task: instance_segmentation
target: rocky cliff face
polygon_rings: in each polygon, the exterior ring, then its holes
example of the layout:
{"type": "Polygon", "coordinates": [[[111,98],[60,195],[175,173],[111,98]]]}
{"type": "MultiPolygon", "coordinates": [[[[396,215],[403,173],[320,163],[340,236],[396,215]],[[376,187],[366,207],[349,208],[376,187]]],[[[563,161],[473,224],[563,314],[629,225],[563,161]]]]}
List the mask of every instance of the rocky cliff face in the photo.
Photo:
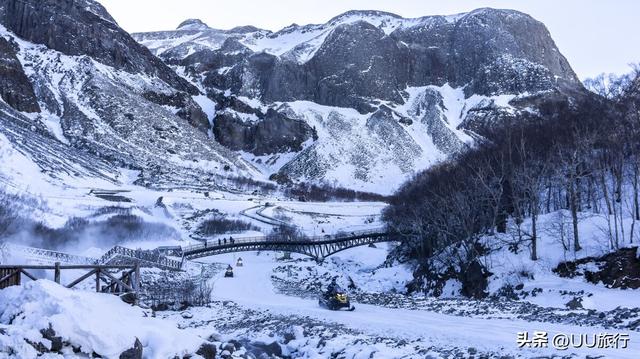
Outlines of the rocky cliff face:
{"type": "Polygon", "coordinates": [[[187,20],[175,31],[134,34],[135,38],[177,70],[201,85],[218,104],[218,114],[213,124],[215,138],[230,149],[250,152],[252,156],[245,157],[260,164],[273,163],[263,171],[279,172],[277,178],[336,182],[343,185],[377,191],[390,191],[414,172],[463,151],[480,137],[484,126],[490,126],[502,117],[516,115],[520,111],[535,112],[536,105],[522,98],[549,91],[565,99],[583,91],[582,86],[543,24],[521,12],[485,8],[463,14],[406,19],[393,14],[375,11],[351,11],[318,25],[292,25],[275,33],[250,27],[231,30],[213,29],[198,20],[187,20]],[[283,127],[280,118],[296,120],[308,124],[283,127]],[[282,117],[264,116],[268,111],[277,111],[282,117]],[[309,128],[317,135],[309,138],[309,128]]]}
{"type": "Polygon", "coordinates": [[[157,77],[179,90],[197,94],[198,90],[176,74],[145,48],[141,46],[127,33],[118,26],[115,21],[100,4],[92,0],[0,0],[0,24],[4,25],[7,29],[23,39],[33,43],[46,45],[49,49],[56,50],[64,54],[77,56],[86,55],[108,66],[134,73],[143,73],[157,77]]]}
{"type": "Polygon", "coordinates": [[[208,84],[213,87],[230,89],[239,95],[259,98],[265,102],[307,100],[330,106],[362,107],[372,113],[372,99],[402,103],[400,92],[407,87],[449,84],[453,87],[467,86],[467,94],[496,95],[538,91],[556,86],[579,86],[579,82],[565,58],[561,55],[543,24],[524,14],[510,10],[480,9],[469,13],[449,17],[437,16],[409,19],[382,12],[347,12],[322,25],[293,26],[274,33],[259,30],[243,33],[211,29],[200,22],[195,25],[182,25],[176,32],[134,34],[141,43],[166,42],[153,50],[167,60],[182,59],[181,66],[204,70],[206,76],[213,75],[208,84]],[[247,55],[225,63],[219,59],[236,54],[239,50],[247,55]],[[191,41],[175,41],[180,44],[172,48],[171,39],[183,39],[187,36],[196,37],[191,41]],[[227,76],[221,77],[206,72],[222,69],[227,76]],[[191,52],[190,56],[180,56],[177,48],[191,52]],[[234,38],[236,47],[225,46],[234,38]]]}
{"type": "Polygon", "coordinates": [[[25,74],[21,64],[16,55],[16,45],[11,43],[5,39],[0,37],[0,97],[8,104],[12,107],[20,111],[29,112],[39,112],[40,110],[38,103],[31,84],[25,74]]]}
{"type": "Polygon", "coordinates": [[[74,174],[98,177],[113,181],[123,169],[135,169],[139,171],[138,183],[146,185],[166,184],[208,188],[219,185],[220,179],[229,175],[242,176],[260,175],[253,167],[210,137],[213,103],[197,89],[123,31],[98,3],[90,0],[38,1],[24,1],[0,0],[0,139],[5,138],[20,152],[26,155],[51,176],[74,174]]]}
{"type": "Polygon", "coordinates": [[[306,122],[296,119],[292,119],[273,109],[269,109],[266,113],[255,121],[249,115],[249,118],[240,113],[229,111],[222,111],[218,113],[215,119],[214,133],[219,140],[221,144],[233,150],[239,150],[252,153],[259,156],[282,152],[293,152],[302,151],[304,142],[318,137],[315,132],[306,122]]]}

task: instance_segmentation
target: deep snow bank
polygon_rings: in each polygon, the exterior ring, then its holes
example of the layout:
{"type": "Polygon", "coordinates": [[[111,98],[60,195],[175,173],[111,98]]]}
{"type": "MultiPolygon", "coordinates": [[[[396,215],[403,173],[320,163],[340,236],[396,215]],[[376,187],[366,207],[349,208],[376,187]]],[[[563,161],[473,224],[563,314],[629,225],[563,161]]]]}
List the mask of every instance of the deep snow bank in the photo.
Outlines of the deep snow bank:
{"type": "Polygon", "coordinates": [[[204,341],[194,329],[178,329],[174,323],[150,317],[140,308],[127,305],[116,296],[68,289],[45,279],[18,286],[10,287],[0,291],[0,353],[12,353],[18,358],[31,358],[37,356],[37,352],[33,345],[28,344],[25,339],[35,344],[42,343],[46,349],[51,349],[51,341],[43,337],[41,331],[51,327],[64,344],[62,351],[72,351],[74,347],[87,354],[95,353],[107,358],[116,358],[124,351],[132,347],[137,337],[142,342],[144,357],[152,358],[168,358],[196,352],[204,341]]]}

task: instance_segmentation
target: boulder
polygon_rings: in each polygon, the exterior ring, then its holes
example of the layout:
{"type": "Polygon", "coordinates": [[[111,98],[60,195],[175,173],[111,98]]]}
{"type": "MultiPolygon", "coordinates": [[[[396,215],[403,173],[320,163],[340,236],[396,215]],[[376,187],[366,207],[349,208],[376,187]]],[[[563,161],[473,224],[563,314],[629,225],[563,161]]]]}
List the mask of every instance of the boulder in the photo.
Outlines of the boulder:
{"type": "Polygon", "coordinates": [[[216,346],[210,343],[203,343],[200,347],[196,352],[197,355],[199,355],[205,359],[215,359],[217,351],[216,346]]]}
{"type": "Polygon", "coordinates": [[[136,338],[134,345],[132,348],[126,350],[120,354],[119,359],[142,359],[143,357],[143,347],[141,342],[136,338]]]}

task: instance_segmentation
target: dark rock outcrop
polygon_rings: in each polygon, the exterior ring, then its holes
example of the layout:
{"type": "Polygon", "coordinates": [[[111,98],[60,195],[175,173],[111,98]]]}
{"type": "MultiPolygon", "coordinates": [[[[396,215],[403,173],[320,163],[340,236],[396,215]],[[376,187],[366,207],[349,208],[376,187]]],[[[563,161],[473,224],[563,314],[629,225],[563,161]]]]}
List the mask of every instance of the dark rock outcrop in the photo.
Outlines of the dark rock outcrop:
{"type": "Polygon", "coordinates": [[[40,110],[33,88],[29,80],[24,71],[20,62],[16,56],[16,52],[13,45],[3,37],[0,37],[0,97],[8,104],[18,111],[27,112],[39,112],[40,110]]]}
{"type": "Polygon", "coordinates": [[[462,284],[461,293],[470,298],[481,299],[489,295],[486,291],[488,284],[487,278],[491,275],[482,264],[477,261],[473,261],[468,265],[466,269],[459,274],[459,279],[462,284]]]}
{"type": "Polygon", "coordinates": [[[260,342],[246,342],[242,344],[246,348],[247,352],[253,354],[257,358],[279,358],[283,357],[283,352],[282,348],[278,342],[273,342],[269,344],[264,343],[260,342]]]}
{"type": "Polygon", "coordinates": [[[48,340],[52,343],[49,350],[50,352],[59,353],[62,349],[65,343],[63,343],[62,337],[58,336],[57,336],[55,331],[50,324],[48,328],[40,331],[42,335],[43,338],[48,340]]]}
{"type": "Polygon", "coordinates": [[[206,133],[210,127],[209,121],[206,115],[197,103],[187,94],[183,92],[179,92],[170,94],[166,94],[153,92],[146,92],[141,95],[146,99],[152,102],[160,105],[173,107],[177,110],[176,115],[186,120],[194,127],[206,133]]]}
{"type": "Polygon", "coordinates": [[[523,88],[532,92],[538,89],[556,85],[554,76],[558,76],[558,83],[581,87],[580,82],[565,58],[560,53],[545,26],[531,17],[518,11],[484,8],[473,11],[453,20],[440,16],[432,17],[421,25],[402,29],[394,32],[391,36],[407,44],[409,61],[408,72],[408,83],[415,86],[423,83],[441,84],[448,82],[456,87],[472,84],[466,89],[468,94],[473,93],[487,95],[505,93],[521,93],[523,88]],[[534,76],[544,74],[539,83],[534,76]]]}
{"type": "Polygon", "coordinates": [[[240,150],[252,153],[256,155],[262,155],[302,150],[302,144],[309,139],[315,137],[314,130],[304,121],[288,118],[275,110],[269,109],[261,120],[254,121],[242,119],[234,112],[226,112],[219,114],[215,117],[213,131],[217,141],[233,150],[240,150]]]}
{"type": "Polygon", "coordinates": [[[560,263],[553,271],[562,277],[571,277],[582,276],[589,282],[596,284],[601,282],[609,288],[632,289],[636,289],[640,288],[640,259],[637,254],[639,249],[636,247],[632,248],[624,248],[600,257],[587,257],[575,261],[560,263]],[[593,263],[598,269],[594,271],[590,267],[586,269],[581,266],[593,263]]]}
{"type": "Polygon", "coordinates": [[[199,92],[195,87],[179,76],[146,48],[135,41],[128,33],[121,29],[103,7],[93,0],[0,0],[0,21],[6,28],[27,41],[43,45],[68,55],[87,55],[104,64],[133,73],[143,73],[158,77],[176,89],[194,94],[199,92]]]}
{"type": "Polygon", "coordinates": [[[406,66],[406,61],[401,50],[401,45],[378,28],[364,20],[353,23],[341,25],[332,31],[310,61],[304,65],[305,69],[314,74],[317,81],[313,86],[313,101],[321,104],[337,106],[358,108],[363,99],[372,98],[397,102],[402,102],[398,89],[404,88],[406,83],[403,73],[406,66]]]}

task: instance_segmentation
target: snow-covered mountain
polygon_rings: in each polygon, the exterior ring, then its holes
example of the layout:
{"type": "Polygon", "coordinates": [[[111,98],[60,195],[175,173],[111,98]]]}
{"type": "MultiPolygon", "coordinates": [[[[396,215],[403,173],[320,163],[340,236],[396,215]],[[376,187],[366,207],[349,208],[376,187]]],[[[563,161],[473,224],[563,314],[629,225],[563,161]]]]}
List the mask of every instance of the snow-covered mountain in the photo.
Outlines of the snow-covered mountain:
{"type": "Polygon", "coordinates": [[[393,14],[375,11],[350,11],[320,25],[292,25],[276,32],[245,26],[220,31],[194,19],[183,22],[177,30],[128,35],[96,0],[58,1],[0,0],[0,60],[3,64],[0,91],[4,110],[2,132],[12,146],[49,167],[58,160],[81,168],[102,162],[115,179],[123,167],[140,171],[139,183],[148,185],[173,184],[208,187],[219,185],[227,176],[241,176],[285,182],[296,181],[323,182],[388,194],[413,174],[468,148],[482,138],[483,128],[518,113],[534,114],[545,103],[579,95],[583,88],[563,56],[559,52],[544,25],[525,14],[509,10],[480,9],[464,14],[406,19],[393,14]],[[44,164],[47,155],[25,147],[8,128],[34,128],[68,154],[44,164]],[[78,150],[88,159],[85,164],[76,164],[78,150]]]}
{"type": "MultiPolygon", "coordinates": [[[[209,116],[206,111],[213,105],[198,89],[179,76],[117,25],[100,4],[93,1],[18,1],[2,0],[0,4],[0,54],[1,68],[0,135],[6,149],[12,148],[25,155],[50,176],[62,178],[68,175],[84,178],[96,175],[117,182],[124,169],[139,170],[139,184],[154,184],[171,183],[175,185],[214,186],[221,175],[228,174],[250,176],[258,174],[257,169],[211,139],[209,116]]],[[[3,165],[4,178],[14,175],[17,168],[3,165]]]]}
{"type": "Polygon", "coordinates": [[[560,53],[543,24],[520,12],[485,8],[463,14],[406,19],[393,14],[376,11],[349,11],[323,24],[299,26],[294,24],[274,33],[248,26],[225,30],[214,29],[195,19],[185,21],[176,30],[134,34],[134,38],[201,89],[217,104],[212,127],[216,140],[231,150],[239,151],[265,173],[280,181],[300,180],[333,182],[344,186],[389,193],[414,173],[469,148],[481,134],[482,127],[518,112],[535,113],[538,105],[552,98],[563,99],[582,91],[582,86],[566,60],[560,53]]]}

